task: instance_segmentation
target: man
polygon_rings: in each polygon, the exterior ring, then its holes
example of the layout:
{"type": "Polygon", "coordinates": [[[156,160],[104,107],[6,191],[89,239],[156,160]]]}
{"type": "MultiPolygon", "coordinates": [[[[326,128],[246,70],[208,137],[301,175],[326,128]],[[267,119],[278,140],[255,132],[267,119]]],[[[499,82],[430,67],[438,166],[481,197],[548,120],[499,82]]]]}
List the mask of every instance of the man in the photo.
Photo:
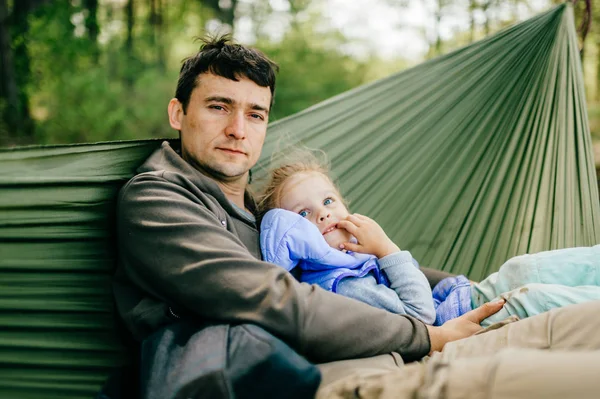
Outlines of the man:
{"type": "MultiPolygon", "coordinates": [[[[260,260],[259,235],[254,218],[254,202],[247,190],[249,171],[260,157],[274,94],[276,65],[258,51],[230,43],[225,37],[205,43],[197,55],[186,60],[182,66],[175,97],[168,105],[170,127],[180,132],[181,148],[173,148],[166,142],[139,168],[138,173],[120,192],[118,208],[119,266],[114,287],[118,309],[128,329],[142,345],[142,396],[147,397],[207,397],[232,395],[288,397],[295,391],[299,397],[313,396],[321,377],[304,358],[316,363],[335,362],[320,366],[323,378],[318,392],[333,395],[348,388],[346,379],[354,371],[361,377],[379,376],[383,371],[396,370],[401,363],[420,359],[432,352],[441,351],[446,343],[467,337],[481,330],[478,322],[501,309],[502,303],[488,304],[440,327],[427,326],[414,318],[392,314],[297,281],[283,269],[260,260]],[[227,347],[224,361],[212,368],[206,345],[227,347]],[[255,367],[250,360],[261,355],[254,349],[265,342],[275,350],[255,367]],[[277,389],[260,391],[258,387],[297,383],[286,395],[277,389]],[[250,382],[243,374],[259,369],[250,382]],[[248,384],[258,391],[247,394],[248,384]]],[[[435,273],[427,271],[430,281],[435,280],[435,273]]]]}

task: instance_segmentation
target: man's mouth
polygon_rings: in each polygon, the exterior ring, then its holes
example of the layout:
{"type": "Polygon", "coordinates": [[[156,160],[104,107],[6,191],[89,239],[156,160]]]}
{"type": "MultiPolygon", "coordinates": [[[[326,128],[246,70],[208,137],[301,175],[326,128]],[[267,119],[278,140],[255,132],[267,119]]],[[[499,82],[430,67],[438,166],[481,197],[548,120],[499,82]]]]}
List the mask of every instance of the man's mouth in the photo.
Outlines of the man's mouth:
{"type": "Polygon", "coordinates": [[[217,149],[227,153],[234,154],[242,155],[246,155],[247,154],[243,151],[235,149],[217,147],[217,149]]]}
{"type": "Polygon", "coordinates": [[[325,235],[337,229],[337,223],[334,223],[330,225],[324,230],[323,229],[322,235],[325,235]]]}

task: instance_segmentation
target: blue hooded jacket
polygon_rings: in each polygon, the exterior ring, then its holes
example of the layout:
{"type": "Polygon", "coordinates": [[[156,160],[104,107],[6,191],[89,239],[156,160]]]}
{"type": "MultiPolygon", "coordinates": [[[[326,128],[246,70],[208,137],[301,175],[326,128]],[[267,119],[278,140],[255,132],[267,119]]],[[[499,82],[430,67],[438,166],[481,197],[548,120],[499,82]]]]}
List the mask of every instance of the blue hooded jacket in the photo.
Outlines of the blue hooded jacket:
{"type": "Polygon", "coordinates": [[[389,286],[386,276],[379,269],[376,256],[371,255],[339,251],[329,246],[316,226],[296,213],[281,209],[273,209],[265,214],[261,223],[260,241],[263,260],[279,265],[290,271],[298,265],[302,271],[301,281],[311,284],[316,284],[329,291],[336,292],[339,281],[346,277],[362,277],[370,273],[374,275],[378,283],[389,286]]]}
{"type": "Polygon", "coordinates": [[[273,209],[266,213],[261,223],[260,245],[264,260],[279,265],[290,271],[297,266],[301,269],[300,281],[318,285],[327,290],[341,294],[398,314],[408,314],[418,318],[427,323],[441,325],[446,321],[459,316],[471,309],[471,288],[468,280],[463,276],[449,277],[441,281],[432,292],[425,277],[418,271],[419,265],[407,250],[396,254],[394,259],[378,259],[372,255],[350,252],[346,253],[330,247],[316,226],[296,213],[281,209],[273,209]],[[413,263],[410,268],[406,263],[413,263]],[[352,276],[355,279],[344,279],[352,276]],[[389,267],[395,263],[397,267],[389,267]]]}

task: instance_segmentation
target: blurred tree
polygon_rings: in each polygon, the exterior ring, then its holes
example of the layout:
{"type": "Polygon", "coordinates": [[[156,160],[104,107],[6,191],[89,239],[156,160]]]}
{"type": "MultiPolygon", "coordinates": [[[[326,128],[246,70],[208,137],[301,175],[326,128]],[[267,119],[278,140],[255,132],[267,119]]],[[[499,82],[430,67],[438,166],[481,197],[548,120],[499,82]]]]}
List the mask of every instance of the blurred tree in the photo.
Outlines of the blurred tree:
{"type": "MultiPolygon", "coordinates": [[[[323,2],[308,0],[118,0],[76,0],[62,1],[40,0],[0,0],[0,75],[2,79],[0,86],[0,144],[77,142],[166,136],[172,134],[165,120],[165,105],[173,94],[181,59],[197,50],[198,43],[192,42],[193,36],[202,36],[206,28],[238,27],[239,39],[262,49],[281,65],[273,115],[273,119],[281,118],[373,79],[398,70],[408,64],[401,59],[383,60],[374,55],[359,60],[349,55],[350,43],[341,33],[329,27],[321,9],[323,2]]],[[[433,24],[427,27],[432,56],[481,37],[486,29],[493,31],[510,22],[518,15],[517,7],[528,7],[534,0],[426,0],[433,24]],[[440,25],[461,13],[470,13],[470,25],[447,40],[441,34],[440,25]],[[511,21],[500,20],[506,16],[507,3],[511,8],[511,21]],[[482,19],[484,11],[487,15],[487,29],[482,19]]],[[[588,45],[593,74],[600,88],[600,36],[593,27],[588,45]]],[[[423,5],[419,0],[382,0],[399,7],[423,5]]],[[[595,6],[600,0],[592,0],[595,6]]]]}
{"type": "Polygon", "coordinates": [[[125,42],[125,53],[128,59],[129,64],[130,68],[127,68],[127,72],[124,77],[127,85],[131,87],[134,83],[134,79],[131,66],[133,66],[136,62],[134,51],[134,37],[135,15],[135,4],[134,0],[128,0],[125,7],[126,19],[127,34],[125,42]]]}
{"type": "Polygon", "coordinates": [[[89,41],[90,47],[90,51],[92,55],[95,62],[99,62],[99,55],[98,40],[99,28],[97,16],[98,8],[98,0],[83,0],[83,6],[85,10],[85,26],[87,33],[89,41]]]}
{"type": "Polygon", "coordinates": [[[454,0],[436,0],[435,6],[433,14],[434,14],[434,19],[435,23],[434,27],[435,41],[434,47],[436,56],[442,54],[442,41],[440,29],[442,18],[444,13],[444,9],[450,5],[454,0]]]}
{"type": "Polygon", "coordinates": [[[518,22],[519,18],[519,8],[523,7],[530,12],[532,11],[530,0],[469,0],[468,4],[469,20],[469,25],[470,43],[490,34],[494,30],[499,29],[507,25],[518,22]],[[500,14],[499,9],[503,7],[509,9],[510,14],[510,18],[502,21],[497,19],[500,14]],[[483,31],[478,37],[477,30],[476,13],[483,16],[483,31]]]}
{"type": "Polygon", "coordinates": [[[469,6],[470,26],[469,30],[470,34],[470,42],[476,41],[475,40],[476,22],[475,15],[478,5],[476,0],[469,0],[469,6]]]}
{"type": "MultiPolygon", "coordinates": [[[[2,83],[0,87],[0,110],[20,104],[22,95],[27,95],[24,111],[31,114],[31,132],[26,138],[20,130],[0,124],[0,145],[23,143],[68,143],[169,136],[173,134],[165,120],[165,106],[173,94],[181,59],[197,50],[198,44],[192,42],[193,36],[202,36],[207,24],[217,18],[226,26],[245,18],[256,25],[252,29],[258,32],[256,46],[262,49],[281,65],[273,119],[281,118],[361,84],[386,68],[380,59],[376,68],[368,61],[358,61],[341,51],[349,42],[340,33],[326,27],[320,11],[311,0],[288,0],[273,8],[270,0],[225,1],[153,0],[86,0],[52,1],[30,0],[23,2],[0,0],[0,18],[11,23],[0,26],[0,47],[2,83]],[[284,21],[282,36],[273,36],[272,28],[265,26],[275,18],[284,21]],[[20,6],[20,17],[15,19],[15,4],[20,6]],[[15,20],[23,23],[19,29],[14,29],[15,20]]],[[[23,126],[24,118],[11,111],[14,123],[23,126]]],[[[9,113],[4,113],[2,121],[6,124],[9,113]]]]}
{"type": "Polygon", "coordinates": [[[150,47],[155,48],[157,65],[163,73],[166,71],[166,57],[163,37],[164,39],[165,19],[164,15],[166,12],[166,4],[163,4],[163,0],[149,0],[150,6],[149,20],[148,20],[150,28],[150,47]]]}
{"type": "Polygon", "coordinates": [[[280,69],[274,106],[271,116],[272,121],[300,111],[312,105],[355,87],[367,81],[369,69],[368,62],[361,62],[340,51],[348,41],[341,33],[335,30],[324,30],[322,15],[311,8],[311,0],[290,0],[290,27],[281,40],[277,42],[267,40],[257,43],[257,47],[261,48],[280,65],[280,69]]]}
{"type": "Polygon", "coordinates": [[[10,43],[8,47],[3,47],[3,58],[7,63],[3,70],[3,78],[8,79],[3,83],[6,102],[5,111],[5,119],[9,130],[13,132],[13,139],[17,142],[30,142],[33,136],[34,126],[30,113],[28,90],[31,79],[31,67],[28,43],[30,34],[29,29],[29,21],[30,15],[37,7],[46,2],[43,0],[20,0],[14,2],[10,11],[7,2],[3,0],[2,7],[3,20],[9,22],[4,26],[3,41],[10,43]],[[5,31],[8,25],[8,32],[5,31]]]}
{"type": "Polygon", "coordinates": [[[491,27],[492,13],[493,7],[497,2],[497,0],[481,0],[479,3],[479,7],[485,17],[484,22],[484,35],[489,36],[491,32],[491,27]]]}
{"type": "Polygon", "coordinates": [[[230,26],[232,31],[234,31],[236,16],[236,9],[238,4],[238,0],[200,0],[203,4],[207,6],[214,11],[215,17],[224,23],[230,26]]]}
{"type": "Polygon", "coordinates": [[[6,0],[0,0],[0,99],[0,113],[3,122],[0,126],[0,137],[4,140],[8,141],[8,130],[17,131],[19,120],[20,101],[14,62],[13,52],[11,46],[11,36],[8,28],[9,24],[9,12],[6,0]]]}

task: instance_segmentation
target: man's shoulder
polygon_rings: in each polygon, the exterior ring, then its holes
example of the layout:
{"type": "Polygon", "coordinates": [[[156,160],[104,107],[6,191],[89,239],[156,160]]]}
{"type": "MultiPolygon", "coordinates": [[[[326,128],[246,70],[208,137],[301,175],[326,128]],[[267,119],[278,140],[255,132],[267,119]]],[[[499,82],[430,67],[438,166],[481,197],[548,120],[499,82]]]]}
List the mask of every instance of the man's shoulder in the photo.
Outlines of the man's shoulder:
{"type": "Polygon", "coordinates": [[[193,207],[199,206],[213,214],[221,220],[225,219],[227,212],[223,207],[221,196],[211,191],[206,189],[206,185],[190,179],[184,174],[171,170],[153,170],[141,172],[132,177],[121,189],[119,193],[118,202],[120,207],[135,208],[141,203],[149,204],[151,202],[155,205],[161,204],[166,209],[171,209],[176,202],[180,204],[186,203],[193,207]]]}
{"type": "Polygon", "coordinates": [[[154,170],[139,173],[132,177],[120,190],[120,197],[144,195],[162,196],[171,194],[176,195],[182,195],[202,199],[206,197],[211,198],[210,202],[217,202],[213,195],[204,185],[190,179],[184,174],[168,170],[154,170]]]}
{"type": "Polygon", "coordinates": [[[164,177],[165,171],[157,171],[148,171],[139,173],[130,178],[121,188],[119,198],[120,199],[128,195],[132,195],[136,191],[141,189],[145,189],[149,185],[154,185],[169,181],[164,177]]]}

